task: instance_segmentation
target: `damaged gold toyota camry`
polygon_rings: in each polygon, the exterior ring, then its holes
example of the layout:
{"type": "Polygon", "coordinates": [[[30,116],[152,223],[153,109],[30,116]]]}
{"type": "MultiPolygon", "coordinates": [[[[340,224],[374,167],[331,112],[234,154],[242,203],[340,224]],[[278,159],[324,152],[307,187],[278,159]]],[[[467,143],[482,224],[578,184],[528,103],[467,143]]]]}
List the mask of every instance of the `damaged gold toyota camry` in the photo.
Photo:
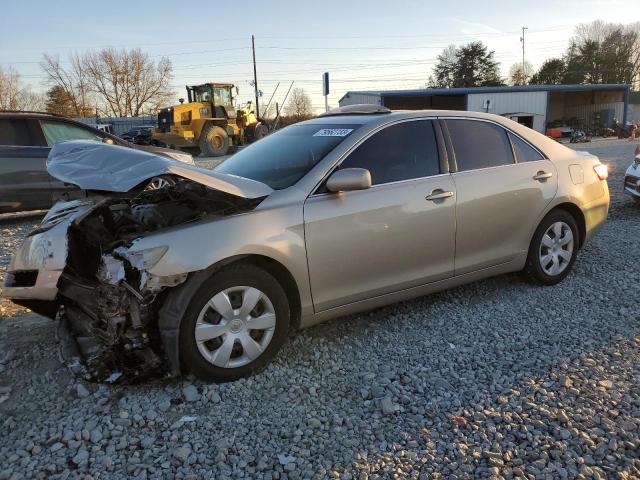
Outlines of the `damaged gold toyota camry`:
{"type": "Polygon", "coordinates": [[[269,363],[293,330],[336,317],[376,307],[499,274],[521,270],[539,284],[553,285],[569,274],[579,250],[606,219],[609,203],[606,168],[596,157],[571,150],[511,120],[483,113],[436,111],[393,112],[378,106],[351,106],[284,129],[244,149],[212,171],[178,163],[149,153],[89,142],[67,142],[55,146],[48,159],[48,170],[54,177],[78,187],[77,192],[58,202],[15,254],[4,282],[4,296],[58,322],[62,351],[71,369],[86,378],[101,381],[134,381],[152,375],[176,376],[187,370],[208,381],[229,381],[252,373],[269,363]],[[176,181],[160,189],[144,190],[150,178],[169,175],[176,181]]]}

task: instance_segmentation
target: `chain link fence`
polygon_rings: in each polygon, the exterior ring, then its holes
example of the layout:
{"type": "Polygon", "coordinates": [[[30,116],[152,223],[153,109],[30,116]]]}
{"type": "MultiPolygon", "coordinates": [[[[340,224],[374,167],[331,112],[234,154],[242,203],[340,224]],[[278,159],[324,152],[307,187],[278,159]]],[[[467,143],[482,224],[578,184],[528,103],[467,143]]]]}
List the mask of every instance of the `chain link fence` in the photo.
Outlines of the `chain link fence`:
{"type": "Polygon", "coordinates": [[[119,136],[128,131],[136,127],[146,126],[157,127],[157,116],[153,115],[143,115],[145,116],[129,117],[83,117],[75,118],[75,120],[94,127],[99,127],[108,126],[111,128],[106,131],[119,136]]]}

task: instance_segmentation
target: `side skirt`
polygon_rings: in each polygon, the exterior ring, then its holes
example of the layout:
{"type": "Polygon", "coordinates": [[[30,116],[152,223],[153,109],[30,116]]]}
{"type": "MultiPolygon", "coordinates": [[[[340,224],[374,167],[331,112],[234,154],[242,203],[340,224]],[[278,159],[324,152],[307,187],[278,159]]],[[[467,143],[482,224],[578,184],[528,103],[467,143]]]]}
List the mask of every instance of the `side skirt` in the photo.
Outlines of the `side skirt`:
{"type": "Polygon", "coordinates": [[[303,329],[331,319],[378,308],[391,304],[415,298],[444,290],[491,277],[521,270],[524,266],[527,254],[525,252],[509,262],[439,281],[386,294],[323,311],[303,318],[301,324],[303,329]]]}

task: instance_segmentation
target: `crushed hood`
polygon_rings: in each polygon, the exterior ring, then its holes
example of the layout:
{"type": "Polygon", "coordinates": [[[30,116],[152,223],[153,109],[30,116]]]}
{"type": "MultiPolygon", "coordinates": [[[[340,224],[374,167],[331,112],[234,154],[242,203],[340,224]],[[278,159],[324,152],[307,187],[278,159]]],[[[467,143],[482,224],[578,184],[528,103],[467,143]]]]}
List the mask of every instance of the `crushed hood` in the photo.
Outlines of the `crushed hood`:
{"type": "Polygon", "coordinates": [[[273,190],[263,183],[242,177],[219,173],[166,158],[149,152],[91,141],[78,141],[61,142],[52,147],[47,160],[47,170],[54,177],[64,182],[72,184],[84,190],[96,190],[114,192],[126,192],[156,176],[169,174],[178,176],[220,191],[243,198],[252,199],[268,196],[273,190]]]}

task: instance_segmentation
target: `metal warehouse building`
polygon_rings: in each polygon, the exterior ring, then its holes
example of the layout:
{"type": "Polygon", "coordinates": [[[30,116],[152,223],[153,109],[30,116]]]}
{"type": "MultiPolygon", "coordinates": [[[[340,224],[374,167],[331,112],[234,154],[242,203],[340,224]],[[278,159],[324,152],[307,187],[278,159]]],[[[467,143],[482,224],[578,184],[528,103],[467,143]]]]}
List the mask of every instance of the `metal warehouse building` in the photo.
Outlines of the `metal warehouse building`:
{"type": "Polygon", "coordinates": [[[549,123],[568,125],[577,125],[587,129],[593,129],[598,126],[610,127],[614,119],[623,124],[627,117],[630,85],[624,84],[602,84],[580,85],[535,85],[504,87],[485,87],[376,91],[349,91],[339,101],[340,106],[356,104],[374,104],[402,110],[435,109],[480,111],[501,115],[512,119],[543,133],[549,123]]]}

